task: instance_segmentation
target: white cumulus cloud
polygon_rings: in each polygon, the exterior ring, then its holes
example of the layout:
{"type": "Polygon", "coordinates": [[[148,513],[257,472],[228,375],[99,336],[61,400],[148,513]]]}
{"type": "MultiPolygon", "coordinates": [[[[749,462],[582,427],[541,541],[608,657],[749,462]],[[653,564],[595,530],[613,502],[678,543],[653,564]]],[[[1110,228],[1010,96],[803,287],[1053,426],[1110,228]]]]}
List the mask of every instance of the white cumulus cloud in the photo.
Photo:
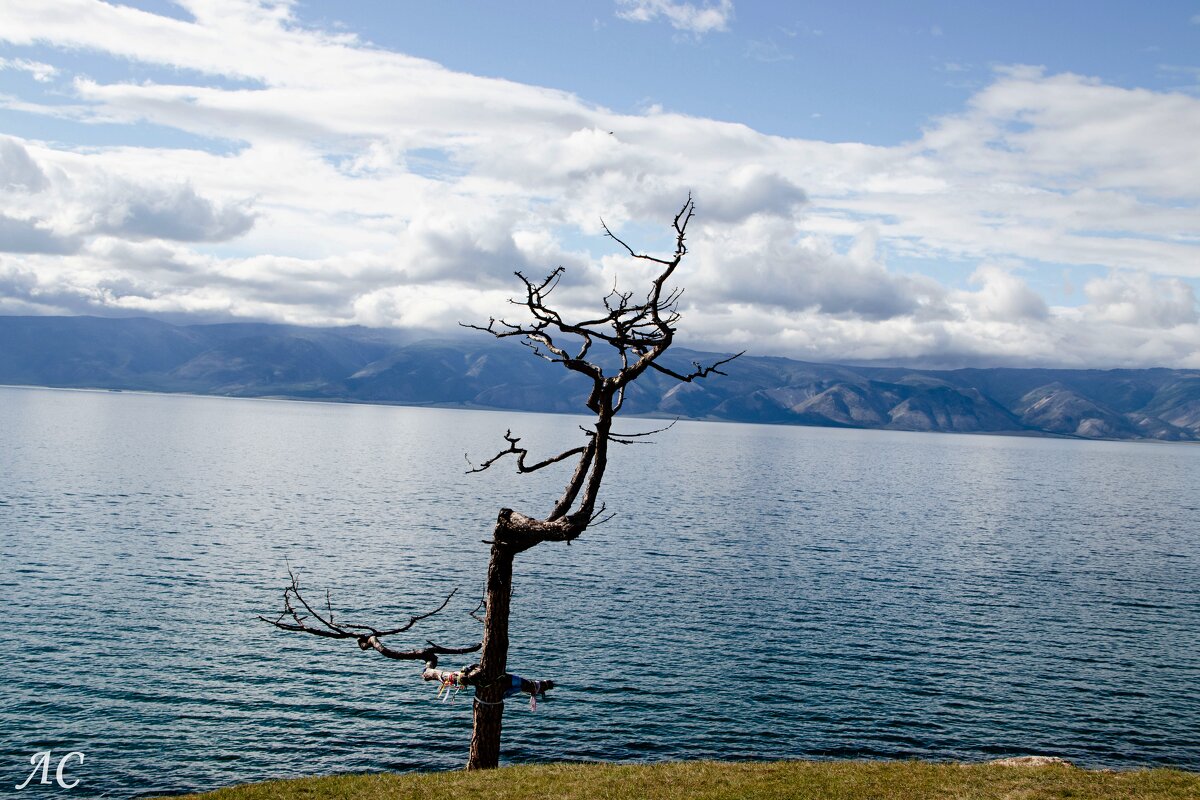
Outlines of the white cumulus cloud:
{"type": "Polygon", "coordinates": [[[618,0],[617,16],[628,21],[647,22],[663,19],[676,29],[699,36],[715,31],[726,31],[734,15],[733,0],[719,0],[715,3],[696,4],[687,2],[673,2],[673,0],[618,0]]]}
{"type": "Polygon", "coordinates": [[[13,70],[27,72],[36,80],[43,83],[51,81],[58,72],[56,68],[48,64],[27,59],[8,59],[0,56],[0,70],[13,70]]]}

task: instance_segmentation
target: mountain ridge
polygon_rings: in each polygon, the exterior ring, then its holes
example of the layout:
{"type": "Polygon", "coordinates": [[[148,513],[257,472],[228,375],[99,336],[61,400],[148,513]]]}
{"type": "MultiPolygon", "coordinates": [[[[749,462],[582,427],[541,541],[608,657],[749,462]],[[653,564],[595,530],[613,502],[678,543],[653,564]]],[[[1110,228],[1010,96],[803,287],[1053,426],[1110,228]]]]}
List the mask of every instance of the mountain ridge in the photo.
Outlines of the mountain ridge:
{"type": "MultiPolygon", "coordinates": [[[[0,384],[110,389],[557,412],[579,412],[589,387],[582,377],[541,360],[513,344],[484,337],[430,338],[405,332],[358,327],[314,328],[264,323],[178,325],[146,318],[53,317],[0,317],[0,384]]],[[[906,430],[1200,442],[1200,370],[1138,369],[967,368],[948,370],[821,364],[773,356],[745,355],[723,368],[727,375],[684,385],[658,373],[646,373],[628,392],[625,411],[630,414],[764,423],[906,430]]],[[[664,355],[665,365],[687,372],[693,361],[710,362],[723,355],[676,348],[664,355]]]]}

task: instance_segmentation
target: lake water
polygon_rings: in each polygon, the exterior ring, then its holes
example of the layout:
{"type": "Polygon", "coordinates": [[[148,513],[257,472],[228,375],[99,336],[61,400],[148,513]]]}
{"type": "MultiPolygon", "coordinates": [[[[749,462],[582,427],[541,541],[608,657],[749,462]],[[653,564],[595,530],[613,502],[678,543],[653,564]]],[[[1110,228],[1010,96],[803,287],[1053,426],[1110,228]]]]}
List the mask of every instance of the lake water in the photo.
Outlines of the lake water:
{"type": "MultiPolygon", "coordinates": [[[[980,759],[1032,752],[1059,755],[1088,766],[1200,765],[1200,447],[681,422],[649,446],[618,447],[603,497],[618,516],[570,546],[544,545],[518,557],[510,670],[562,684],[535,713],[516,700],[506,710],[503,758],[506,762],[823,757],[980,759]]],[[[344,643],[277,631],[254,618],[279,609],[287,558],[316,597],[329,588],[335,611],[383,625],[430,608],[452,587],[462,588],[451,608],[399,644],[473,642],[480,628],[468,615],[482,589],[490,526],[501,506],[543,514],[566,474],[516,476],[502,463],[485,474],[465,475],[464,452],[478,461],[498,451],[508,426],[538,454],[576,441],[578,418],[508,413],[0,388],[0,780],[14,787],[29,775],[31,753],[82,751],[87,761],[69,766],[77,797],[125,797],[316,773],[453,768],[464,763],[470,728],[470,700],[439,703],[416,663],[391,661],[344,643]]],[[[627,419],[624,430],[653,424],[627,419]]]]}

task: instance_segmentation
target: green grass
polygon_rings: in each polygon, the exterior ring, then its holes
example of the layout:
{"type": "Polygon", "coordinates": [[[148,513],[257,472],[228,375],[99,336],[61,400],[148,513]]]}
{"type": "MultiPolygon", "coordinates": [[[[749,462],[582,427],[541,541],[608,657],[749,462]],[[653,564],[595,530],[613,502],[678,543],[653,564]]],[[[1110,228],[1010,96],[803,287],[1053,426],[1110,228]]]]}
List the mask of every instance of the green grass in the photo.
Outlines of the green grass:
{"type": "Polygon", "coordinates": [[[779,798],[834,800],[912,800],[916,798],[1021,800],[1070,798],[1080,800],[1096,798],[1194,800],[1200,797],[1200,774],[1164,769],[1110,772],[1085,770],[1059,765],[1041,767],[951,764],[920,762],[791,761],[762,763],[678,762],[647,765],[567,764],[512,766],[493,771],[347,775],[270,782],[234,787],[188,797],[198,800],[469,800],[480,798],[511,800],[566,798],[573,800],[772,800],[779,798]]]}

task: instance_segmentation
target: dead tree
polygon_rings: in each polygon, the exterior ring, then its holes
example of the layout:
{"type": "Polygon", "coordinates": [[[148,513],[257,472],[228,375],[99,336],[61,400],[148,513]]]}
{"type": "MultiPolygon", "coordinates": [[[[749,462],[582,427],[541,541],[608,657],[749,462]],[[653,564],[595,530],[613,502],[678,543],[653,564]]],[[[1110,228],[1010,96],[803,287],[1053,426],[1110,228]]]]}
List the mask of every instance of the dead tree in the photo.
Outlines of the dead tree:
{"type": "Polygon", "coordinates": [[[329,638],[354,639],[363,650],[373,649],[391,658],[425,661],[422,678],[450,687],[474,688],[474,723],[467,769],[493,768],[498,766],[504,698],[521,692],[536,696],[554,687],[553,680],[533,681],[508,673],[509,621],[514,557],[544,542],[571,542],[606,513],[598,497],[608,465],[610,444],[628,444],[657,432],[621,433],[613,431],[613,420],[623,407],[630,384],[651,370],[678,381],[691,382],[720,372],[720,367],[738,356],[721,359],[707,366],[695,362],[691,371],[677,371],[658,362],[674,341],[681,290],[667,288],[667,283],[687,253],[686,230],[696,210],[690,197],[673,220],[675,250],[668,259],[637,252],[604,226],[605,233],[633,258],[652,264],[656,273],[644,298],[635,301],[633,291],[613,291],[603,298],[603,313],[582,321],[571,322],[547,302],[565,272],[560,266],[538,282],[517,271],[526,297],[510,301],[524,310],[529,318],[517,324],[493,317],[486,326],[465,325],[500,338],[516,337],[537,356],[585,376],[591,384],[584,406],[595,416],[590,427],[582,427],[583,444],[531,464],[519,438],[506,431],[507,447],[469,472],[480,472],[512,454],[518,473],[531,473],[574,458],[574,468],[559,500],[545,517],[534,517],[505,507],[500,510],[493,532],[483,605],[485,610],[483,640],[477,645],[450,649],[430,642],[424,649],[394,651],[381,643],[381,638],[409,630],[415,623],[444,609],[450,598],[432,611],[412,618],[406,625],[388,630],[336,622],[328,599],[323,613],[304,600],[295,578],[284,593],[284,613],[277,619],[267,621],[285,630],[303,632],[329,638]],[[457,671],[438,670],[438,655],[467,653],[482,650],[478,663],[457,671]],[[610,348],[609,361],[593,358],[592,349],[610,348]]]}

